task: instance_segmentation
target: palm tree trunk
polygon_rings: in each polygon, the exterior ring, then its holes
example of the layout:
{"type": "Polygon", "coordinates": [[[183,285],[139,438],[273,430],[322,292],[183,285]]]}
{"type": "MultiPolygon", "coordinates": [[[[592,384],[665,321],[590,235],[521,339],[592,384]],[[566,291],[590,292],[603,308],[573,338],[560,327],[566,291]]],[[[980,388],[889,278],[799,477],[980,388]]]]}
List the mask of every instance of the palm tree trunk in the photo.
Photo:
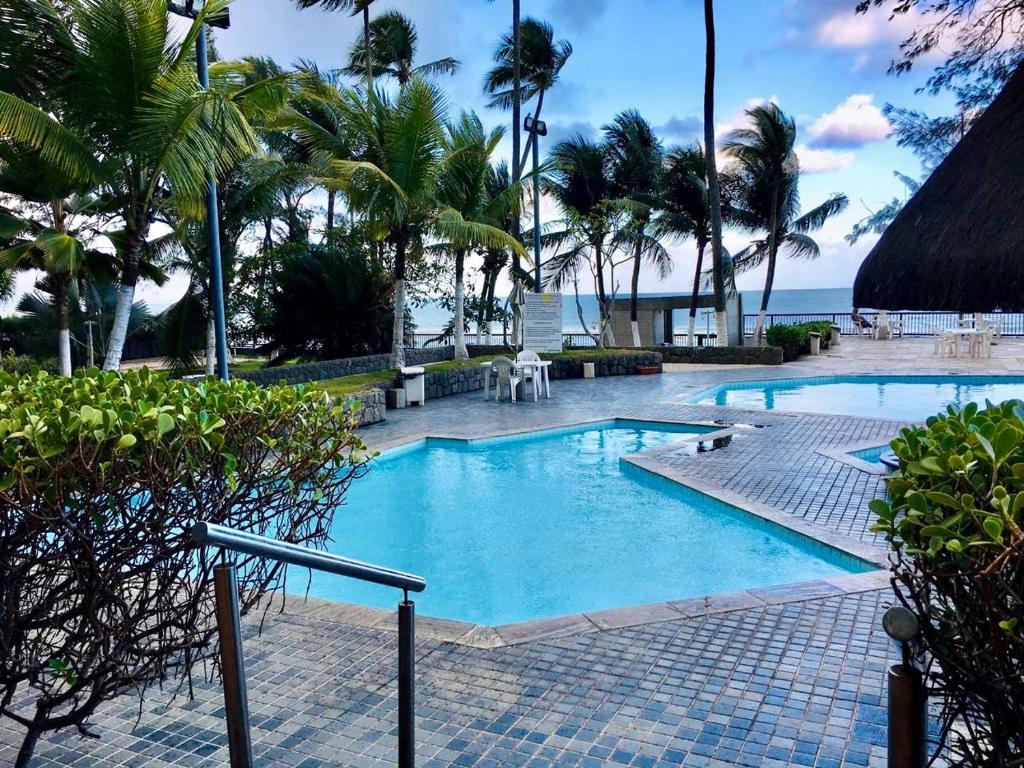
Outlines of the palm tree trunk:
{"type": "Polygon", "coordinates": [[[712,267],[717,343],[723,345],[728,343],[728,334],[724,277],[724,263],[722,247],[722,223],[720,189],[715,150],[714,114],[716,49],[713,0],[704,0],[706,44],[704,105],[704,136],[707,180],[710,199],[712,234],[711,238],[712,252],[712,267]]]}
{"type": "Polygon", "coordinates": [[[777,249],[778,195],[778,187],[776,183],[772,189],[768,239],[767,243],[768,255],[768,265],[762,299],[754,333],[755,343],[761,345],[763,329],[773,283],[776,264],[777,249]]]}
{"type": "Polygon", "coordinates": [[[455,307],[454,330],[454,356],[456,360],[467,360],[469,356],[465,340],[464,323],[464,304],[465,300],[464,279],[464,272],[465,250],[459,248],[456,252],[455,267],[455,307]]]}
{"type": "Polygon", "coordinates": [[[144,235],[139,232],[129,232],[113,321],[103,366],[103,370],[112,371],[119,370],[127,335],[130,318],[133,306],[144,235]]]}
{"type": "Polygon", "coordinates": [[[328,191],[325,232],[329,233],[333,230],[334,226],[336,191],[332,189],[328,191]]]}
{"type": "MultiPolygon", "coordinates": [[[[640,340],[638,320],[638,286],[641,267],[642,243],[638,237],[637,241],[634,246],[633,265],[631,280],[630,305],[630,320],[633,346],[638,347],[641,345],[640,340]]],[[[642,224],[638,224],[638,228],[642,230],[642,224]]]]}
{"type": "Polygon", "coordinates": [[[371,51],[371,37],[370,26],[369,3],[363,9],[362,13],[363,23],[363,32],[364,42],[366,73],[367,101],[369,103],[371,93],[373,89],[373,73],[371,51]]]}
{"type": "Polygon", "coordinates": [[[207,377],[211,377],[215,375],[216,351],[216,337],[214,315],[212,311],[207,313],[205,356],[205,373],[207,377]]]}
{"type": "Polygon", "coordinates": [[[58,351],[59,373],[64,376],[70,376],[72,372],[70,337],[70,276],[65,274],[52,275],[58,334],[58,351]]]}
{"type": "Polygon", "coordinates": [[[396,240],[395,247],[394,278],[395,278],[394,297],[393,324],[392,353],[395,368],[400,368],[405,365],[404,344],[404,333],[406,258],[406,241],[403,237],[396,240]]]}
{"type": "Polygon", "coordinates": [[[602,238],[593,240],[593,245],[595,253],[595,274],[597,283],[599,310],[599,346],[603,348],[605,345],[606,333],[608,326],[608,321],[607,314],[608,310],[604,277],[602,238]]]}
{"type": "Polygon", "coordinates": [[[695,321],[699,292],[703,258],[706,245],[705,240],[699,239],[697,245],[697,258],[694,276],[689,313],[687,336],[687,346],[693,346],[693,341],[695,321]]]}
{"type": "MultiPolygon", "coordinates": [[[[521,177],[518,160],[521,154],[521,42],[520,26],[521,6],[520,0],[512,0],[513,17],[512,22],[513,44],[513,69],[512,132],[512,183],[517,185],[521,177]]],[[[517,207],[517,211],[512,221],[511,235],[519,241],[520,235],[520,214],[517,207]]],[[[520,265],[520,259],[517,253],[513,253],[513,264],[517,272],[520,265]]]]}

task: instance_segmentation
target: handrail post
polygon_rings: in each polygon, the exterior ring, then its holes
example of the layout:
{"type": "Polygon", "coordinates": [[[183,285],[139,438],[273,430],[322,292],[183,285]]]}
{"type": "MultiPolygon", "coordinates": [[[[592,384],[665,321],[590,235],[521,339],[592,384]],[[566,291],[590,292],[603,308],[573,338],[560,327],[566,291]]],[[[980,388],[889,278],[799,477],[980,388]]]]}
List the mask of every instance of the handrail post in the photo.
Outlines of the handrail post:
{"type": "Polygon", "coordinates": [[[406,597],[398,604],[398,651],[399,655],[398,688],[398,762],[399,768],[415,768],[415,633],[414,629],[415,615],[415,603],[406,597]]]}
{"type": "Polygon", "coordinates": [[[214,569],[214,579],[217,626],[220,644],[221,663],[230,763],[231,768],[252,768],[253,762],[249,725],[246,684],[241,639],[240,615],[238,597],[237,571],[233,563],[219,564],[214,569]]]}

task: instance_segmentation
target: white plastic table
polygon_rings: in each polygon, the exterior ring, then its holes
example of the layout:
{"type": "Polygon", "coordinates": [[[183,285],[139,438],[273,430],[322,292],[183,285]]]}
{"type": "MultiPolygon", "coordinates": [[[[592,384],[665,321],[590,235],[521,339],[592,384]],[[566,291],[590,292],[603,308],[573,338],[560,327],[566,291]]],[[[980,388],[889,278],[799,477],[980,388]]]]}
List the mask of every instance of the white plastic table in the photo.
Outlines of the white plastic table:
{"type": "MultiPolygon", "coordinates": [[[[550,400],[550,388],[548,368],[550,367],[552,361],[548,360],[542,360],[538,361],[522,361],[516,363],[516,367],[522,369],[537,369],[543,383],[546,398],[550,400]]],[[[493,361],[480,363],[480,367],[484,369],[484,397],[486,401],[489,396],[489,392],[491,373],[493,365],[493,361]]],[[[537,398],[537,391],[535,388],[535,402],[537,398]]]]}
{"type": "MultiPolygon", "coordinates": [[[[961,327],[946,328],[944,332],[961,338],[969,342],[969,353],[971,357],[980,356],[981,348],[981,344],[977,342],[990,332],[986,329],[981,329],[973,327],[961,327]]],[[[959,357],[959,339],[956,351],[959,357]]]]}

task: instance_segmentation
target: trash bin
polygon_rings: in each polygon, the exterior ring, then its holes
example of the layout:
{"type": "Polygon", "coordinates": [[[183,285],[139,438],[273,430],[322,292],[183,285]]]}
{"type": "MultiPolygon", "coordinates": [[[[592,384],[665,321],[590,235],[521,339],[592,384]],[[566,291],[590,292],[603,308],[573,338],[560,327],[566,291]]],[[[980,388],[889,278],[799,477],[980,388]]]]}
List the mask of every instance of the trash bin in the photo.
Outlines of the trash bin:
{"type": "Polygon", "coordinates": [[[425,369],[419,366],[401,367],[400,372],[405,393],[406,404],[411,405],[415,404],[422,405],[425,403],[425,369]]]}
{"type": "Polygon", "coordinates": [[[841,327],[835,324],[831,326],[831,330],[830,347],[835,347],[840,345],[841,335],[841,327]]]}
{"type": "Polygon", "coordinates": [[[820,354],[820,342],[821,334],[817,332],[809,332],[809,339],[810,353],[812,356],[820,354]]]}

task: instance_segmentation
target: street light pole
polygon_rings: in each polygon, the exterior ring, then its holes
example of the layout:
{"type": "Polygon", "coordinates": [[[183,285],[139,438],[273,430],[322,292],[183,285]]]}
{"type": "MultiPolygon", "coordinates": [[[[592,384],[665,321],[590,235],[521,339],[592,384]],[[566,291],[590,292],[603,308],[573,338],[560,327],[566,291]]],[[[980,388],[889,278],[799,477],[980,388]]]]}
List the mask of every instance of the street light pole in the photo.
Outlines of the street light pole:
{"type": "Polygon", "coordinates": [[[540,205],[540,183],[538,171],[539,163],[539,137],[547,135],[546,123],[528,115],[524,122],[525,129],[531,134],[532,148],[533,178],[534,274],[534,286],[536,294],[542,292],[540,205]]]}
{"type": "MultiPolygon", "coordinates": [[[[213,304],[215,335],[216,339],[217,377],[224,381],[229,381],[228,361],[219,224],[219,212],[217,186],[213,167],[208,170],[206,201],[210,266],[210,281],[213,304]]],[[[199,83],[203,90],[209,90],[208,58],[206,36],[206,23],[200,27],[196,43],[197,70],[199,83]]],[[[168,8],[171,13],[195,19],[196,15],[194,0],[186,0],[184,8],[174,3],[169,3],[168,8]]],[[[225,29],[229,27],[230,21],[226,8],[222,13],[208,19],[209,25],[225,29]]]]}

